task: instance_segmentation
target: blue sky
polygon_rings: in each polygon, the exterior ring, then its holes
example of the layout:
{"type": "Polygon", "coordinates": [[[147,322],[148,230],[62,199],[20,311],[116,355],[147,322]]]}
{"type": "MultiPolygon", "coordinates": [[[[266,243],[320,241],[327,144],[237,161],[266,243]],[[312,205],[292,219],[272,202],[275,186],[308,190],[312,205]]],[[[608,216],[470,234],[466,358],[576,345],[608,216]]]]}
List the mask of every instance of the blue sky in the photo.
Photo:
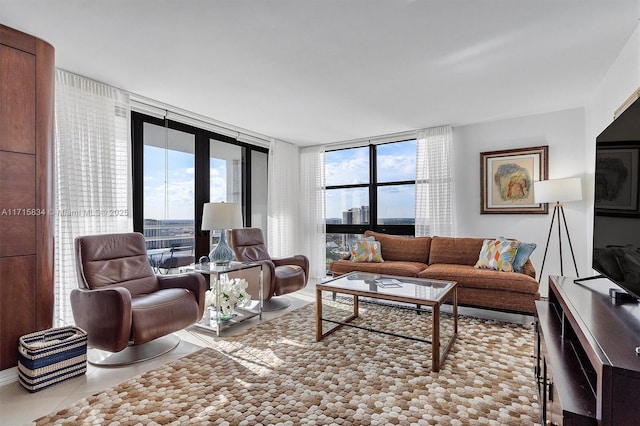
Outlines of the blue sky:
{"type": "MultiPolygon", "coordinates": [[[[327,186],[369,183],[369,147],[326,152],[325,177],[327,186]]],[[[408,180],[415,180],[415,141],[381,145],[377,146],[378,182],[384,182],[408,180]]],[[[411,186],[388,187],[381,190],[378,196],[379,218],[385,218],[397,217],[404,218],[412,218],[415,214],[415,187],[411,186]]],[[[326,202],[326,218],[342,218],[342,212],[354,207],[368,205],[368,189],[350,189],[344,190],[327,191],[326,202]]]]}
{"type": "MultiPolygon", "coordinates": [[[[144,150],[144,219],[194,219],[194,185],[195,177],[194,154],[178,151],[166,151],[162,148],[145,145],[144,150]],[[166,176],[167,182],[165,196],[165,167],[168,163],[166,176]],[[165,152],[169,153],[165,159],[165,152]]],[[[226,161],[220,159],[210,158],[211,201],[226,201],[226,161]]]]}
{"type": "MultiPolygon", "coordinates": [[[[145,145],[144,152],[144,218],[149,219],[193,219],[194,187],[194,154],[178,151],[169,151],[166,157],[164,148],[145,145]],[[167,164],[167,183],[165,195],[165,168],[167,164]]],[[[369,179],[368,172],[369,168],[368,147],[327,152],[325,169],[327,185],[336,185],[368,183],[369,179]]],[[[378,182],[409,180],[415,180],[415,141],[410,142],[378,145],[378,182]]],[[[398,217],[403,218],[414,217],[415,203],[414,186],[385,187],[379,194],[379,217],[384,218],[398,217]]],[[[342,217],[342,212],[354,207],[368,205],[368,193],[366,189],[327,191],[326,204],[326,214],[328,218],[342,217]]],[[[226,201],[226,161],[214,158],[210,158],[211,201],[226,201]]]]}

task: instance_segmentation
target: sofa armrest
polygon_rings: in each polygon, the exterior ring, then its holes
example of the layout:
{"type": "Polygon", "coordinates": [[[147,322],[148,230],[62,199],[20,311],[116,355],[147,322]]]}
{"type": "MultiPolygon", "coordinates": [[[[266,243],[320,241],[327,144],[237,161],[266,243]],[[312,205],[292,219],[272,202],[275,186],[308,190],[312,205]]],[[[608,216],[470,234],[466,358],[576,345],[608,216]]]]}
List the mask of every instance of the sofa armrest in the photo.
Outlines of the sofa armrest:
{"type": "Polygon", "coordinates": [[[536,271],[530,259],[528,259],[523,266],[523,274],[533,277],[535,280],[536,276],[536,271]]]}
{"type": "Polygon", "coordinates": [[[172,275],[157,275],[158,281],[160,288],[183,288],[189,290],[195,295],[198,306],[198,316],[199,320],[203,316],[204,310],[205,290],[206,292],[207,286],[206,281],[202,274],[195,272],[189,272],[191,273],[172,275]]]}
{"type": "Polygon", "coordinates": [[[77,326],[85,330],[92,330],[88,335],[88,346],[113,352],[122,351],[128,344],[130,335],[132,319],[131,296],[130,292],[122,287],[109,287],[94,290],[82,289],[72,289],[70,298],[74,320],[77,326]]]}
{"type": "MultiPolygon", "coordinates": [[[[263,301],[267,301],[274,295],[275,287],[275,264],[270,260],[257,260],[250,263],[256,264],[260,264],[263,276],[263,301]]],[[[239,270],[241,271],[235,271],[228,274],[228,278],[241,278],[251,280],[247,274],[247,271],[239,270]]],[[[253,287],[257,289],[257,281],[252,287],[252,283],[250,281],[250,288],[253,287]]],[[[258,298],[258,294],[250,293],[253,298],[258,298]]]]}
{"type": "Polygon", "coordinates": [[[293,256],[277,258],[273,258],[271,259],[275,266],[290,265],[296,265],[301,267],[304,271],[306,276],[308,275],[309,267],[309,260],[306,256],[302,255],[295,255],[293,256]]]}

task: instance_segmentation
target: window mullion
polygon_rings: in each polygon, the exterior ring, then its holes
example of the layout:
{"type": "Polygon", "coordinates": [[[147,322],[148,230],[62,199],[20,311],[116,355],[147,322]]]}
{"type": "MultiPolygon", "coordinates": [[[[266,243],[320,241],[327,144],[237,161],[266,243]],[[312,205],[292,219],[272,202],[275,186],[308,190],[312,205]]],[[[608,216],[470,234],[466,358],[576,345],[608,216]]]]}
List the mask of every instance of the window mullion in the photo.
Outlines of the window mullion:
{"type": "Polygon", "coordinates": [[[370,229],[376,229],[378,221],[377,220],[378,216],[377,209],[377,175],[376,146],[372,144],[369,147],[369,162],[370,166],[369,175],[369,223],[370,229]]]}

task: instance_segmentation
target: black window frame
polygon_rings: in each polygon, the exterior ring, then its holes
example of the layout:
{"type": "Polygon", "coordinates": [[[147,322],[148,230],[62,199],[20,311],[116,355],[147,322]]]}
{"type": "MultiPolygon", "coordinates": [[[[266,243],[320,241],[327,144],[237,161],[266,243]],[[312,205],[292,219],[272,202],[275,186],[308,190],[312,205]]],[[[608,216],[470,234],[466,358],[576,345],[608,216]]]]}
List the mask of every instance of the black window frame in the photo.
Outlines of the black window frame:
{"type": "Polygon", "coordinates": [[[131,117],[132,157],[132,174],[133,224],[134,231],[142,233],[144,228],[144,133],[143,129],[144,123],[148,123],[191,134],[195,135],[194,223],[195,229],[195,248],[194,253],[196,259],[209,253],[210,240],[208,231],[201,230],[203,204],[210,201],[210,139],[241,146],[242,192],[241,202],[244,220],[246,228],[251,226],[251,177],[252,169],[251,165],[252,151],[266,153],[268,162],[268,148],[263,147],[239,141],[229,136],[176,121],[152,116],[132,110],[131,117]]]}
{"type": "Polygon", "coordinates": [[[415,140],[414,138],[400,140],[387,142],[383,144],[371,144],[363,146],[357,146],[332,150],[326,150],[326,152],[332,152],[365,147],[368,146],[369,150],[369,182],[362,184],[334,185],[326,186],[325,190],[341,189],[364,188],[368,188],[369,200],[369,224],[325,224],[327,234],[362,234],[368,230],[383,233],[397,235],[415,235],[415,223],[412,225],[402,225],[378,224],[378,202],[377,195],[379,187],[416,184],[416,180],[394,181],[377,183],[377,148],[378,146],[415,140]]]}

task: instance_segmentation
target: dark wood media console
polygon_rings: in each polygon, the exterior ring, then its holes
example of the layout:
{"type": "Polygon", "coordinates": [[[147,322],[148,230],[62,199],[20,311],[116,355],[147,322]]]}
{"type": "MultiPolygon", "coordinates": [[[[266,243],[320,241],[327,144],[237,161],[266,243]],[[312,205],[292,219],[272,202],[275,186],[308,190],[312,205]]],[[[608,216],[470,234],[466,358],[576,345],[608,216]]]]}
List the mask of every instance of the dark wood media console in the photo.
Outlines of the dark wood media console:
{"type": "Polygon", "coordinates": [[[636,355],[635,349],[640,346],[640,303],[636,301],[615,302],[609,295],[609,288],[620,288],[606,278],[576,283],[573,278],[549,276],[549,299],[536,302],[536,372],[543,425],[640,425],[640,356],[636,355]]]}

